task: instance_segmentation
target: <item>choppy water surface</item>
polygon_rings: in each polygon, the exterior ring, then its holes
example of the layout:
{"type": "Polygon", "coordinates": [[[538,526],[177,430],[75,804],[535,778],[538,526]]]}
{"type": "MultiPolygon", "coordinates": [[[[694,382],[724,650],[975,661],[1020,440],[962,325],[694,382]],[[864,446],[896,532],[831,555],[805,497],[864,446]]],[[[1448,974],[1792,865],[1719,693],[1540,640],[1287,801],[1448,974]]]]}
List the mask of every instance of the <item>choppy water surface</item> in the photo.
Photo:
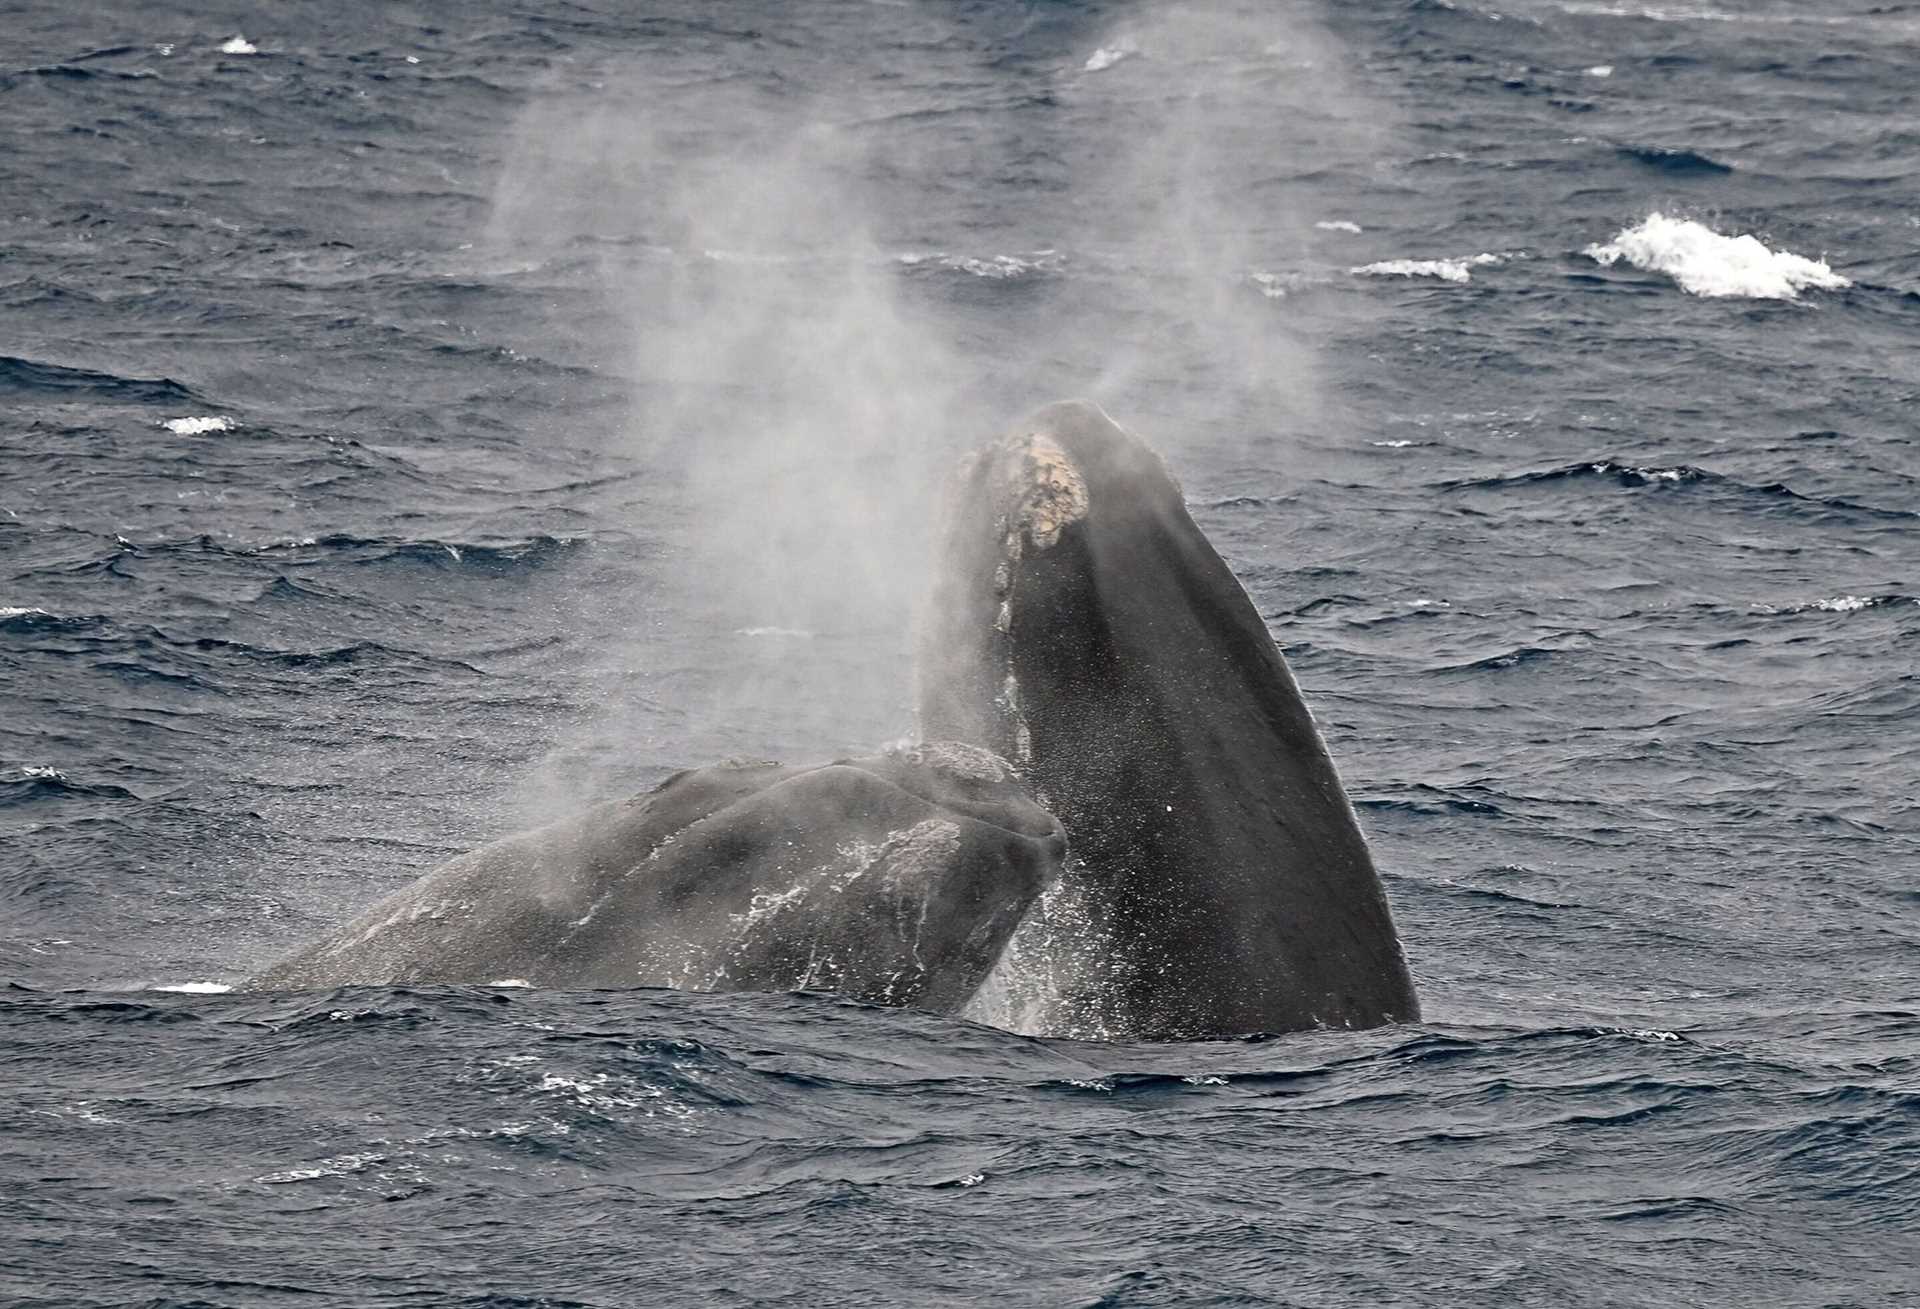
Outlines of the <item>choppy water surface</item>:
{"type": "Polygon", "coordinates": [[[392,8],[27,6],[0,32],[0,900],[1,1066],[0,1296],[23,1305],[716,1303],[1906,1305],[1920,1287],[1920,446],[1920,204],[1911,185],[1920,10],[1901,4],[1398,3],[1364,6],[825,4],[392,8]],[[1167,452],[1195,512],[1266,614],[1317,711],[1379,861],[1429,1017],[1420,1027],[1185,1046],[1075,1044],[813,997],[376,990],[271,998],[152,988],[231,982],[457,849],[725,754],[818,758],[910,732],[908,642],[931,486],[951,456],[1041,400],[1087,393],[1167,452]]]}

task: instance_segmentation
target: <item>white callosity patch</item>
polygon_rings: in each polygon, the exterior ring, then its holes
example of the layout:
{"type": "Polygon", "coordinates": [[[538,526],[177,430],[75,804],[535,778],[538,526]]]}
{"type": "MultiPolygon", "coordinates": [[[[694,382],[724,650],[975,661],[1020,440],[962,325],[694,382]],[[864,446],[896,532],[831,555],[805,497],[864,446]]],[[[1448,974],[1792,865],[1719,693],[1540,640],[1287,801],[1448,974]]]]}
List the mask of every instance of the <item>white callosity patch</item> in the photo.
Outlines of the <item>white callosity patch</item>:
{"type": "MultiPolygon", "coordinates": [[[[1092,506],[1086,480],[1054,438],[1042,430],[1009,440],[1000,455],[1006,510],[1000,519],[1002,554],[994,573],[997,606],[996,631],[1004,654],[1011,627],[1013,585],[1017,567],[1029,543],[1036,549],[1050,549],[1069,525],[1085,518],[1092,506]]],[[[1020,688],[1009,663],[995,701],[1004,716],[1016,766],[1031,763],[1031,734],[1021,708],[1020,688]]]]}
{"type": "Polygon", "coordinates": [[[1843,289],[1853,284],[1823,261],[1771,249],[1754,235],[1725,236],[1693,220],[1670,218],[1656,211],[1639,224],[1618,233],[1610,243],[1590,245],[1583,253],[1605,267],[1622,260],[1637,268],[1670,276],[1685,292],[1704,297],[1734,297],[1794,300],[1803,289],[1843,289]]]}
{"type": "Polygon", "coordinates": [[[1008,530],[1020,532],[1039,549],[1051,548],[1068,525],[1085,517],[1091,504],[1085,480],[1059,445],[1046,433],[1034,433],[1029,437],[1022,457],[1013,463],[1012,512],[1008,530]]]}

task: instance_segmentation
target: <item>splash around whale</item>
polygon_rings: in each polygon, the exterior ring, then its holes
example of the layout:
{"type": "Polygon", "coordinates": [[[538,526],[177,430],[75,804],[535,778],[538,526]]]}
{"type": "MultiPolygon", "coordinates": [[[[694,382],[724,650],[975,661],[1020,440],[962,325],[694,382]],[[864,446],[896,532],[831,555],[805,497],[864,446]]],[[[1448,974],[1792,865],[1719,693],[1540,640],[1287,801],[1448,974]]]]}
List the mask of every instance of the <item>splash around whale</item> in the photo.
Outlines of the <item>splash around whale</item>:
{"type": "Polygon", "coordinates": [[[958,1014],[1018,1031],[1112,1039],[1184,1039],[1416,1020],[1419,1007],[1380,882],[1331,760],[1285,662],[1245,592],[1195,523],[1159,457],[1092,403],[1049,405],[967,460],[954,482],[916,669],[923,746],[818,766],[728,762],[675,775],[651,792],[459,856],[244,985],[254,990],[423,982],[598,988],[664,986],[701,990],[824,990],[871,1002],[958,1014]]]}

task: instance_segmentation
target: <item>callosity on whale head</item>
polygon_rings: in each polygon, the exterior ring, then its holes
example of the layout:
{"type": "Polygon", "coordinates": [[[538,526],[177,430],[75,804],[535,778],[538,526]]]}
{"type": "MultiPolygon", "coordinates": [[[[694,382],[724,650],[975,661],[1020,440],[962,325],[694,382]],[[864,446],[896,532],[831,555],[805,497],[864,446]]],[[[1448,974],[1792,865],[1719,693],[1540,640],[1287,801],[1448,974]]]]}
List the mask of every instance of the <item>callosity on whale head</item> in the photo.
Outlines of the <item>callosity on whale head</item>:
{"type": "Polygon", "coordinates": [[[955,1011],[969,999],[1040,888],[1056,875],[1065,846],[1058,822],[1032,802],[1004,761],[977,747],[939,743],[811,767],[732,762],[677,774],[646,795],[596,808],[565,822],[502,840],[454,859],[248,983],[255,991],[418,982],[485,984],[508,979],[555,987],[667,986],[696,990],[824,990],[875,1003],[955,1011]]]}
{"type": "Polygon", "coordinates": [[[1100,1036],[1179,1038],[1329,1026],[1357,1027],[1418,1018],[1418,1003],[1376,871],[1330,758],[1293,678],[1252,602],[1189,515],[1180,491],[1157,455],[1088,402],[1050,405],[965,463],[954,488],[937,580],[922,622],[917,679],[922,732],[977,743],[1010,759],[1066,829],[1071,851],[1062,878],[1033,910],[970,1013],[1014,1027],[1100,1036]]]}

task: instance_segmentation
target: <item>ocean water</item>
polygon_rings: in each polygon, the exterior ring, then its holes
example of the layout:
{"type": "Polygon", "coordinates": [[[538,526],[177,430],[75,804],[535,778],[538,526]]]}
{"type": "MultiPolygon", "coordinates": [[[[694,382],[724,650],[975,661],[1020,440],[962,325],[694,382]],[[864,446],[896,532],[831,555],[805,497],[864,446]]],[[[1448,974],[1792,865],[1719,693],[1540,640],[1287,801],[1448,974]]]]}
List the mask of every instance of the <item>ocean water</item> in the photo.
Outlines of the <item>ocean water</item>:
{"type": "Polygon", "coordinates": [[[1920,198],[1913,186],[1920,6],[1892,3],[987,4],[55,5],[33,0],[0,27],[0,978],[0,1301],[24,1306],[717,1304],[1915,1306],[1920,1297],[1920,198]],[[911,733],[910,633],[941,470],[1031,406],[1085,394],[1160,447],[1296,669],[1372,842],[1427,1013],[1420,1026],[1179,1045],[1082,1043],[812,996],[385,989],[268,997],[221,990],[454,851],[727,754],[817,759],[911,733]]]}

